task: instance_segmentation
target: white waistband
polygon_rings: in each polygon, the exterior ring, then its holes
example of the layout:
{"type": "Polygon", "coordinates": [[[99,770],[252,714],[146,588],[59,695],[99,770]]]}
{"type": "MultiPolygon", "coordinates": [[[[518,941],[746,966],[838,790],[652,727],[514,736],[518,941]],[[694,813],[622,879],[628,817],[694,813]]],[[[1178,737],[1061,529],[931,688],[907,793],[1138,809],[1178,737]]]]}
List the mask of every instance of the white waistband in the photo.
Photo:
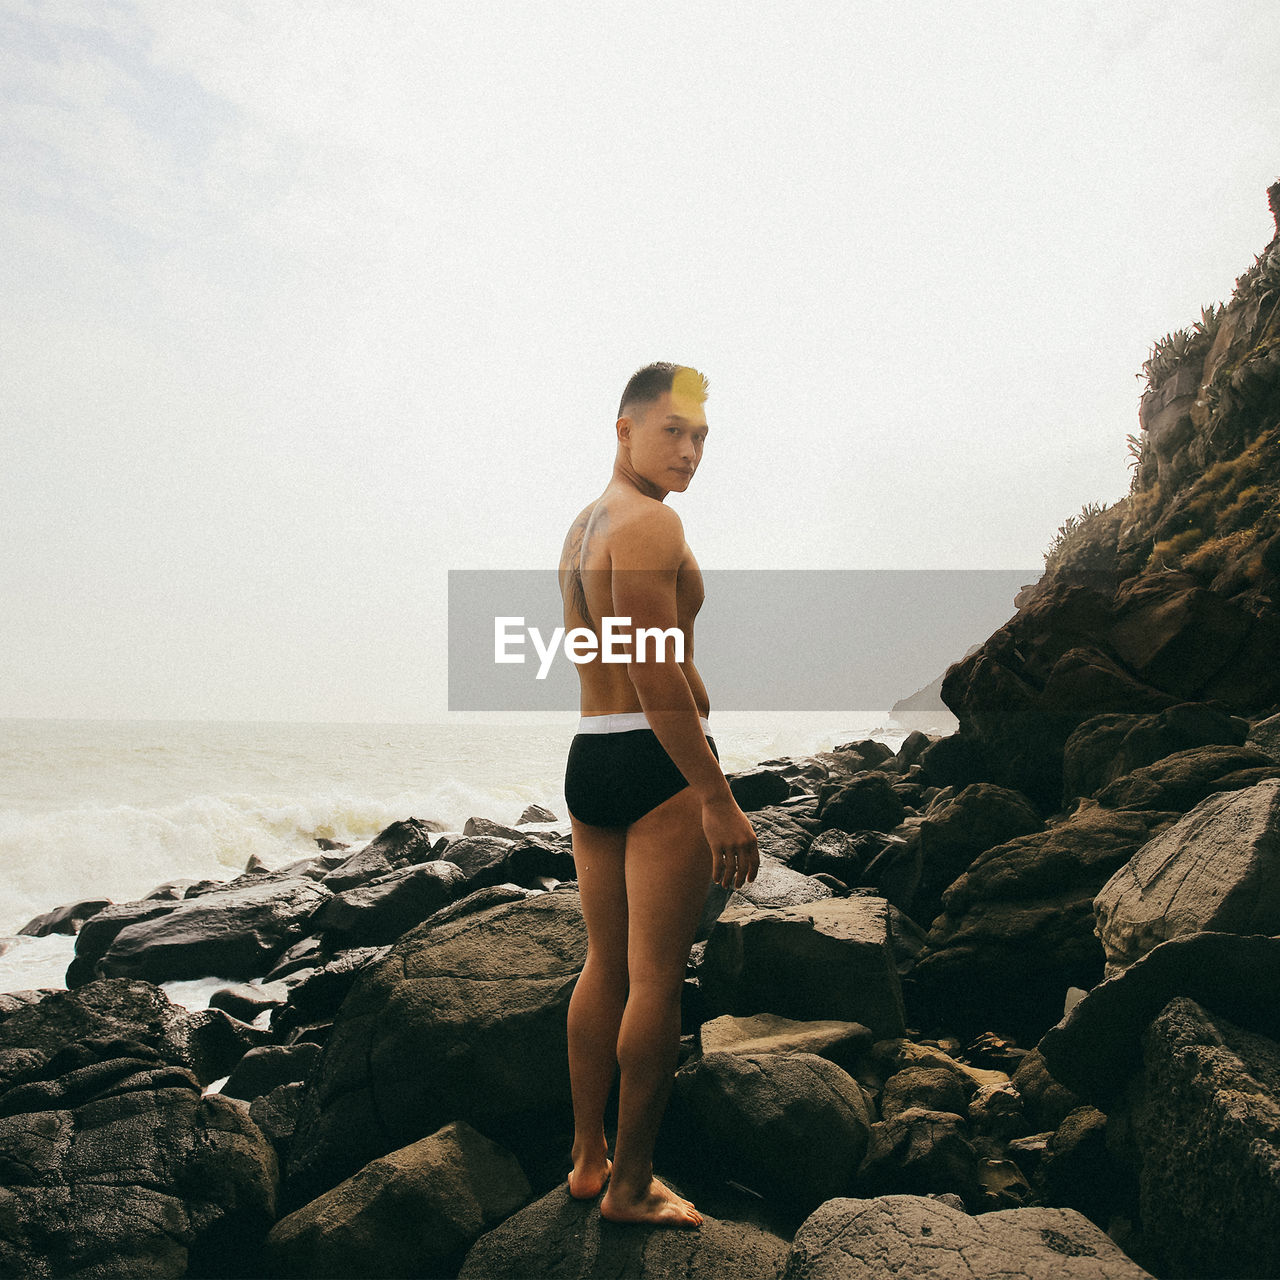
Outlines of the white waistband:
{"type": "MultiPolygon", "coordinates": [[[[651,728],[645,712],[637,712],[582,716],[579,721],[578,732],[600,734],[619,733],[651,728]]],[[[698,717],[705,733],[710,734],[710,725],[707,717],[698,717]]]]}

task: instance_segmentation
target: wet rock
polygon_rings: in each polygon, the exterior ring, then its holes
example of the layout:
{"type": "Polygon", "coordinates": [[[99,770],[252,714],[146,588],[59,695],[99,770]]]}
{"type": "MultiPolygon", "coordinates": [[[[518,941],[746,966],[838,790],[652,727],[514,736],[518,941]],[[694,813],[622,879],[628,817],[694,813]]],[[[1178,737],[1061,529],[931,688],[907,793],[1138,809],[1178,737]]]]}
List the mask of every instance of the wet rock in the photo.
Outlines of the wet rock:
{"type": "Polygon", "coordinates": [[[231,1017],[250,1023],[263,1012],[276,1008],[287,999],[287,990],[282,984],[270,986],[265,985],[238,984],[221,988],[210,996],[209,1007],[223,1010],[231,1017]]]}
{"type": "Polygon", "coordinates": [[[1143,1075],[1130,1120],[1140,1160],[1140,1210],[1144,1242],[1163,1255],[1170,1275],[1204,1277],[1267,1277],[1276,1275],[1276,1243],[1280,1230],[1280,1047],[1274,1039],[1254,1034],[1182,997],[1165,1006],[1143,1036],[1143,1075]]]}
{"type": "Polygon", "coordinates": [[[1108,1113],[1123,1094],[1126,1083],[1141,1067],[1141,1036],[1148,1025],[1175,996],[1186,996],[1247,1029],[1272,1038],[1280,1038],[1280,1015],[1273,995],[1280,989],[1280,938],[1207,932],[1182,936],[1159,945],[1129,967],[1091,990],[1062,1021],[1048,1031],[1037,1045],[1052,1076],[1083,1099],[1108,1113]]]}
{"type": "Polygon", "coordinates": [[[586,1280],[601,1276],[628,1277],[637,1280],[667,1280],[674,1277],[713,1276],[720,1280],[775,1280],[787,1252],[787,1242],[748,1223],[722,1221],[707,1216],[697,1231],[615,1224],[601,1218],[595,1203],[574,1201],[562,1186],[534,1202],[479,1239],[469,1253],[458,1275],[460,1280],[586,1280]]]}
{"type": "Polygon", "coordinates": [[[460,1121],[365,1166],[355,1175],[274,1225],[267,1242],[273,1273],[283,1277],[427,1277],[454,1274],[466,1251],[482,1234],[514,1213],[530,1196],[530,1186],[513,1155],[460,1121]]]}
{"type": "Polygon", "coordinates": [[[832,891],[828,886],[808,875],[792,869],[768,854],[761,854],[759,871],[755,880],[734,891],[729,900],[734,905],[752,905],[764,908],[778,908],[815,902],[833,897],[832,891]]]}
{"type": "Polygon", "coordinates": [[[1210,796],[1172,826],[1151,839],[1107,881],[1095,900],[1096,930],[1106,952],[1108,976],[1115,973],[1169,938],[1201,931],[1280,935],[1280,779],[1272,779],[1245,789],[1210,796]]]}
{"type": "Polygon", "coordinates": [[[1042,830],[1044,825],[1029,800],[1019,792],[987,783],[974,783],[961,789],[950,803],[930,811],[919,827],[920,881],[912,908],[921,922],[930,923],[941,911],[943,891],[964,872],[978,855],[991,848],[1019,836],[1042,830]]]}
{"type": "Polygon", "coordinates": [[[675,1095],[687,1124],[700,1134],[730,1177],[771,1200],[806,1213],[827,1198],[849,1191],[867,1146],[872,1119],[858,1083],[831,1061],[810,1053],[752,1054],[738,1052],[705,1054],[676,1074],[675,1095]]]}
{"type": "Polygon", "coordinates": [[[400,867],[421,863],[431,859],[433,833],[439,829],[438,824],[413,818],[391,824],[360,850],[351,855],[325,876],[322,882],[331,892],[339,892],[400,867]]]}
{"type": "Polygon", "coordinates": [[[320,1046],[306,1042],[287,1046],[266,1045],[251,1050],[238,1062],[221,1090],[223,1096],[249,1101],[266,1094],[282,1084],[304,1081],[320,1055],[320,1046]]]}
{"type": "Polygon", "coordinates": [[[181,899],[181,893],[176,891],[173,897],[143,899],[133,902],[109,904],[84,922],[76,937],[75,955],[68,967],[65,978],[68,987],[77,987],[103,976],[97,971],[97,963],[107,951],[118,934],[127,927],[163,916],[173,910],[181,899]]]}
{"type": "Polygon", "coordinates": [[[698,973],[709,1010],[743,1016],[767,1011],[799,1020],[830,1019],[861,1022],[880,1037],[901,1034],[904,1026],[901,990],[890,938],[888,903],[872,897],[851,897],[776,909],[731,906],[722,916],[709,937],[698,973]],[[824,974],[821,983],[812,981],[814,971],[824,974]]]}
{"type": "Polygon", "coordinates": [[[110,900],[102,899],[84,899],[61,906],[34,918],[18,931],[18,935],[42,937],[53,933],[73,935],[79,932],[86,920],[111,905],[110,900]]]}
{"type": "Polygon", "coordinates": [[[276,1154],[279,1166],[283,1168],[296,1126],[304,1089],[303,1082],[291,1082],[277,1086],[268,1093],[249,1101],[249,1116],[271,1144],[276,1154]]]}
{"type": "Polygon", "coordinates": [[[821,825],[816,816],[818,801],[816,796],[801,796],[784,803],[753,811],[750,821],[756,833],[762,855],[767,854],[794,868],[802,867],[805,852],[821,825]]]}
{"type": "Polygon", "coordinates": [[[193,899],[189,896],[162,914],[129,923],[116,934],[93,968],[99,976],[118,976],[166,981],[203,977],[250,978],[267,971],[276,957],[303,934],[309,915],[330,896],[325,888],[306,878],[277,879],[250,877],[193,899]]]}
{"type": "Polygon", "coordinates": [[[813,840],[804,856],[804,872],[811,876],[821,872],[832,875],[847,885],[858,884],[863,870],[874,855],[884,847],[883,841],[868,833],[852,834],[833,828],[819,833],[813,840]]]}
{"type": "Polygon", "coordinates": [[[516,823],[517,827],[529,824],[537,824],[557,821],[556,815],[544,807],[536,804],[529,804],[522,812],[516,823]]]}
{"type": "Polygon", "coordinates": [[[837,1199],[825,1203],[798,1230],[782,1274],[784,1280],[878,1280],[891,1275],[897,1280],[940,1280],[944,1277],[963,1277],[967,1280],[1150,1280],[1149,1274],[1126,1257],[1101,1230],[1073,1210],[1031,1207],[1003,1210],[973,1217],[935,1198],[914,1195],[893,1195],[871,1199],[837,1199]]]}
{"type": "Polygon", "coordinates": [[[471,816],[465,821],[462,833],[464,837],[479,836],[492,836],[513,841],[519,840],[523,835],[513,827],[482,817],[471,816]]]}
{"type": "Polygon", "coordinates": [[[506,1132],[532,1114],[567,1111],[569,1100],[565,1019],[569,997],[585,956],[585,931],[576,892],[558,890],[464,914],[446,922],[428,921],[399,940],[382,959],[365,968],[339,1011],[319,1064],[313,1071],[294,1144],[288,1191],[295,1205],[327,1189],[365,1164],[453,1120],[463,1119],[483,1131],[506,1132]]]}
{"type": "Polygon", "coordinates": [[[309,923],[309,928],[320,933],[325,946],[333,950],[389,944],[464,892],[467,881],[465,874],[451,862],[434,861],[399,868],[334,894],[319,906],[309,923]]]}
{"type": "Polygon", "coordinates": [[[498,884],[512,879],[508,863],[515,841],[495,836],[466,836],[450,842],[444,855],[448,862],[458,868],[462,875],[462,883],[457,893],[464,893],[498,884]]]}
{"type": "Polygon", "coordinates": [[[758,1053],[811,1053],[826,1058],[847,1070],[872,1043],[872,1032],[860,1023],[834,1020],[798,1021],[767,1013],[747,1017],[721,1016],[702,1023],[700,1030],[700,1043],[703,1054],[723,1052],[758,1053]]]}

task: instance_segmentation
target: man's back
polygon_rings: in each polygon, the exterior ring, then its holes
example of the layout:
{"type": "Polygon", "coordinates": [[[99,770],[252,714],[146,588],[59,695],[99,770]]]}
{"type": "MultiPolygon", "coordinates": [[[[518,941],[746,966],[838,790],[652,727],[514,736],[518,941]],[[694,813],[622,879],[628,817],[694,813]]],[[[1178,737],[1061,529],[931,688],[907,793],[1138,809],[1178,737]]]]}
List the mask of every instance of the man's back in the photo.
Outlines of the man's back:
{"type": "MultiPolygon", "coordinates": [[[[622,485],[612,482],[600,497],[581,511],[568,532],[562,551],[559,568],[566,634],[574,628],[586,627],[600,639],[601,619],[619,616],[615,600],[615,577],[634,580],[632,575],[670,576],[670,572],[645,562],[645,548],[655,533],[678,536],[680,549],[674,574],[675,623],[683,634],[683,668],[700,715],[709,716],[709,699],[693,662],[693,623],[704,599],[703,580],[676,513],[661,502],[622,485]]],[[[602,663],[598,658],[578,665],[582,715],[640,711],[640,702],[624,663],[602,663]]]]}

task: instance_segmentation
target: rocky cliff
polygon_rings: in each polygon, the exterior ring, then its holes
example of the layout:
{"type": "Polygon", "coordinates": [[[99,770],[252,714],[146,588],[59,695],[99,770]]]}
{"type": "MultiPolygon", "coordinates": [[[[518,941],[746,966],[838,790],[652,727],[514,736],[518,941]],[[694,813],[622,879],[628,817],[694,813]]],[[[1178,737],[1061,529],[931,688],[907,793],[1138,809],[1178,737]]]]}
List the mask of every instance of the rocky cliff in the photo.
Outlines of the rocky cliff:
{"type": "MultiPolygon", "coordinates": [[[[1068,523],[1040,581],[1022,593],[1016,617],[946,675],[941,696],[959,719],[959,735],[934,755],[933,771],[950,782],[992,781],[1030,793],[1047,814],[1075,798],[1064,792],[1064,750],[1072,733],[1093,716],[1148,714],[1191,700],[1251,720],[1274,710],[1280,695],[1280,613],[1276,601],[1280,577],[1280,232],[1241,277],[1226,306],[1206,308],[1194,324],[1158,341],[1144,367],[1148,386],[1141,400],[1138,435],[1130,437],[1135,471],[1131,492],[1118,503],[1068,523]]],[[[1268,193],[1273,213],[1280,219],[1279,182],[1268,193]]]]}

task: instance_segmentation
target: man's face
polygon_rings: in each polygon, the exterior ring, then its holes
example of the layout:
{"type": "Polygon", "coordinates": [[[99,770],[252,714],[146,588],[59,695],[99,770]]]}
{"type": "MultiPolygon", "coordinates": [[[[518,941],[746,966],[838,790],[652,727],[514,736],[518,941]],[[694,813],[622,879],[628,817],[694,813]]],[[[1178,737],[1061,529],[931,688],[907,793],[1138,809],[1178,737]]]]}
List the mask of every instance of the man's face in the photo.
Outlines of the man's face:
{"type": "Polygon", "coordinates": [[[703,404],[695,398],[673,390],[665,393],[655,401],[640,407],[632,418],[631,445],[631,463],[637,473],[661,489],[682,492],[687,488],[701,460],[708,428],[703,404]]]}

